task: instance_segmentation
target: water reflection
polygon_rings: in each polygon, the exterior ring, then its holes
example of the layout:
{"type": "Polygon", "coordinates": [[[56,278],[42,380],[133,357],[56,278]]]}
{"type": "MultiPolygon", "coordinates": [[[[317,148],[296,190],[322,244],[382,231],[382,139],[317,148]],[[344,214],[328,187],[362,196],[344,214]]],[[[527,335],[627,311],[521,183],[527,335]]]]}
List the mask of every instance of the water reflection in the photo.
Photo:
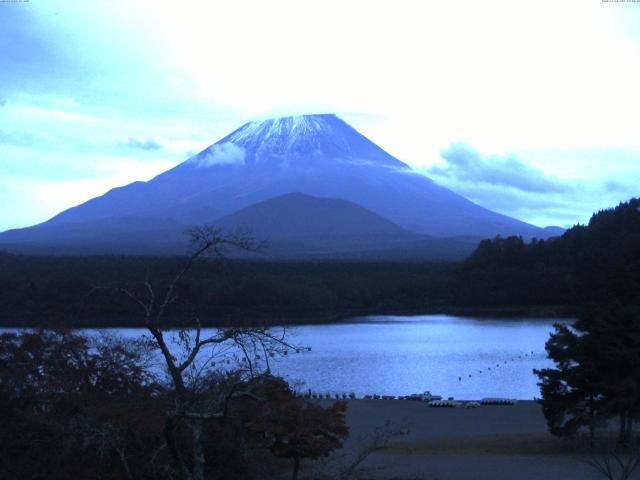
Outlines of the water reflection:
{"type": "MultiPolygon", "coordinates": [[[[356,318],[348,322],[335,324],[294,326],[287,329],[288,339],[293,344],[311,347],[311,351],[293,352],[285,357],[269,359],[273,372],[283,376],[299,388],[321,393],[354,392],[360,397],[367,394],[404,395],[430,390],[434,394],[461,399],[475,399],[494,396],[531,399],[540,395],[532,370],[552,365],[546,357],[544,346],[555,321],[568,322],[564,320],[520,318],[500,319],[454,317],[445,315],[422,316],[377,316],[356,318]]],[[[107,331],[131,338],[138,337],[146,332],[142,329],[91,329],[84,332],[92,334],[107,331]]]]}

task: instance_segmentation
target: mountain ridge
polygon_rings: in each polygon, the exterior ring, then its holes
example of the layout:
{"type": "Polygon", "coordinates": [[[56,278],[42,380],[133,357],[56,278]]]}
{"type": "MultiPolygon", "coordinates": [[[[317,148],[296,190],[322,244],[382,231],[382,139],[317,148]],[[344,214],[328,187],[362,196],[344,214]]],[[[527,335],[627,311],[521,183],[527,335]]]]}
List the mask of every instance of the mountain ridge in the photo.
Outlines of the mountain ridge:
{"type": "Polygon", "coordinates": [[[375,235],[400,236],[414,235],[386,219],[352,202],[340,199],[315,197],[299,192],[292,192],[251,205],[215,221],[215,225],[229,229],[246,227],[257,237],[268,240],[277,239],[291,239],[309,237],[319,238],[330,237],[366,236],[375,235]]]}
{"type": "Polygon", "coordinates": [[[146,182],[136,182],[113,189],[103,195],[71,208],[36,226],[0,234],[0,245],[14,242],[17,237],[28,243],[46,242],[46,232],[53,227],[72,226],[80,243],[82,235],[82,223],[86,225],[86,248],[95,236],[89,231],[101,223],[112,225],[111,238],[127,237],[127,231],[134,232],[139,242],[151,244],[160,241],[150,234],[148,239],[129,219],[140,218],[150,225],[167,226],[175,229],[197,224],[209,223],[260,202],[292,192],[300,192],[311,196],[340,199],[357,204],[406,230],[436,237],[464,237],[483,238],[496,236],[521,235],[526,238],[545,238],[551,233],[527,223],[490,211],[439,185],[395,158],[334,114],[320,114],[277,118],[247,123],[184,162],[146,182]]]}

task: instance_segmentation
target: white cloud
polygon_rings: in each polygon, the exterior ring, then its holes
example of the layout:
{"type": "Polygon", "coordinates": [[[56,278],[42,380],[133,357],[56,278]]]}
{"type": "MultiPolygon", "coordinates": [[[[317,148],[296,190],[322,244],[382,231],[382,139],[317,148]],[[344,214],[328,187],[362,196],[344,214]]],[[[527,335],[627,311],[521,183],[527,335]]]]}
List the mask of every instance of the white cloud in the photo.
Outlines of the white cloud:
{"type": "Polygon", "coordinates": [[[567,184],[558,179],[545,174],[542,170],[533,167],[525,163],[514,154],[482,156],[475,148],[460,142],[455,142],[441,152],[441,157],[445,162],[433,165],[427,170],[430,175],[451,180],[465,181],[477,184],[486,184],[497,186],[509,187],[528,192],[540,193],[565,191],[569,188],[567,184]]]}
{"type": "Polygon", "coordinates": [[[226,142],[221,144],[216,144],[211,147],[194,158],[194,161],[201,167],[208,167],[216,165],[240,165],[244,164],[246,153],[244,148],[231,142],[226,142]]]}
{"type": "Polygon", "coordinates": [[[610,207],[638,195],[637,187],[640,175],[623,176],[601,172],[598,178],[560,178],[533,167],[514,154],[483,154],[471,146],[455,142],[441,152],[442,161],[428,168],[416,169],[440,184],[487,208],[542,227],[552,225],[567,227],[579,223],[586,223],[593,212],[610,207]]]}
{"type": "Polygon", "coordinates": [[[162,144],[152,139],[142,140],[135,138],[130,138],[126,141],[120,142],[117,144],[122,147],[127,148],[137,149],[150,151],[159,150],[163,148],[162,144]]]}

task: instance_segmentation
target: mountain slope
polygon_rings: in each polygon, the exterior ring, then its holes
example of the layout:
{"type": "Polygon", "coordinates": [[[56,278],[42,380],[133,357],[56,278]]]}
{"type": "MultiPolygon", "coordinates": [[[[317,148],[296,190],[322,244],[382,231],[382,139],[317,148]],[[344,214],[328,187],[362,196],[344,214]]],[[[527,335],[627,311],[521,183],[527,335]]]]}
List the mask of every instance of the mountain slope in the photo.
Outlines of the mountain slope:
{"type": "Polygon", "coordinates": [[[332,238],[382,236],[406,236],[413,235],[382,217],[364,208],[346,200],[314,197],[297,192],[287,194],[252,205],[217,220],[215,224],[228,229],[249,227],[255,237],[270,240],[285,240],[311,238],[332,238]]]}
{"type": "Polygon", "coordinates": [[[217,220],[214,224],[230,231],[239,229],[248,230],[253,237],[268,241],[268,248],[259,254],[250,257],[298,259],[305,258],[325,259],[329,258],[378,260],[382,259],[461,260],[475,248],[477,242],[449,239],[442,239],[411,233],[380,216],[356,204],[345,200],[315,197],[296,192],[257,203],[217,220]]]}
{"type": "MultiPolygon", "coordinates": [[[[111,225],[111,232],[103,232],[100,239],[118,238],[134,232],[150,249],[154,243],[165,241],[166,236],[150,235],[144,240],[144,232],[132,231],[132,218],[141,219],[161,230],[181,231],[186,226],[211,222],[253,204],[292,192],[301,192],[308,195],[341,199],[355,203],[412,232],[442,237],[463,236],[477,238],[493,237],[497,234],[544,238],[549,235],[542,229],[488,210],[477,205],[417,173],[369,140],[335,115],[304,115],[248,123],[183,163],[147,182],[136,182],[110,191],[104,195],[67,210],[38,226],[0,234],[0,246],[20,242],[42,245],[52,227],[73,229],[80,243],[84,232],[86,249],[94,242],[96,224],[111,225]]],[[[50,242],[53,246],[58,241],[52,238],[50,242]]]]}

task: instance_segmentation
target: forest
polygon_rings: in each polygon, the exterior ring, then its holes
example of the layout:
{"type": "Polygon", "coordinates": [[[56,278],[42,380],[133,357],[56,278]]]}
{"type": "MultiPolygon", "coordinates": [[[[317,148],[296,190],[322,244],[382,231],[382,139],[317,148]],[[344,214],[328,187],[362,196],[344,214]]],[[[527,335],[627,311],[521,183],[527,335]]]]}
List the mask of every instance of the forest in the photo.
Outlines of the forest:
{"type": "MultiPolygon", "coordinates": [[[[182,302],[171,309],[168,316],[179,320],[186,309],[197,309],[204,324],[211,325],[249,323],[325,322],[355,315],[391,313],[421,313],[438,310],[444,306],[448,294],[447,283],[453,266],[448,264],[367,262],[280,262],[237,261],[207,258],[199,261],[179,286],[182,302]]],[[[76,326],[101,325],[124,326],[137,324],[135,305],[117,289],[124,286],[140,287],[146,278],[159,287],[166,284],[184,259],[176,257],[128,257],[110,256],[88,257],[43,257],[0,254],[0,322],[6,325],[65,325],[76,326]]]]}
{"type": "Polygon", "coordinates": [[[640,296],[640,199],[632,199],[613,208],[594,213],[587,225],[578,225],[566,231],[561,237],[525,242],[520,237],[498,238],[482,241],[472,255],[455,271],[455,291],[450,301],[457,304],[486,305],[555,305],[573,305],[581,307],[616,300],[624,304],[638,303],[640,296]]]}
{"type": "MultiPolygon", "coordinates": [[[[450,313],[483,315],[490,314],[574,315],[587,305],[615,298],[625,304],[638,303],[640,288],[640,200],[633,199],[616,207],[594,214],[588,224],[575,226],[556,239],[526,241],[519,237],[484,239],[468,259],[460,263],[347,261],[294,261],[288,262],[227,260],[218,257],[200,259],[178,286],[182,302],[173,306],[167,315],[177,322],[189,311],[197,311],[204,325],[272,324],[334,321],[358,315],[450,313]]],[[[138,325],[135,306],[119,289],[123,287],[140,288],[146,280],[159,287],[166,284],[185,259],[178,257],[113,256],[28,256],[0,253],[0,322],[5,325],[127,326],[138,325]]]]}

